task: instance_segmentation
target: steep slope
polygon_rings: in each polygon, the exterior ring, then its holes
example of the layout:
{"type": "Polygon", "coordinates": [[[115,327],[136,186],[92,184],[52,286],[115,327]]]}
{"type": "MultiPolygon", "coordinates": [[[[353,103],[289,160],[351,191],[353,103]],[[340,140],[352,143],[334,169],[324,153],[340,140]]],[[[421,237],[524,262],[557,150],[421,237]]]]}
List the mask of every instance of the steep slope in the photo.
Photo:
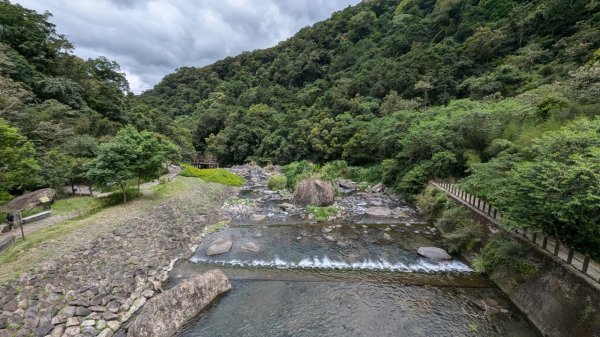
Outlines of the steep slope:
{"type": "Polygon", "coordinates": [[[458,98],[493,99],[512,97],[534,88],[568,78],[568,72],[593,59],[600,41],[599,6],[588,1],[546,1],[405,0],[401,1],[366,1],[335,14],[329,19],[303,29],[293,37],[273,48],[244,53],[202,68],[185,67],[166,77],[152,90],[142,95],[143,100],[168,115],[193,117],[181,119],[183,125],[196,124],[194,139],[197,150],[204,151],[207,147],[224,161],[230,163],[254,159],[284,163],[300,159],[320,161],[342,158],[358,163],[376,162],[394,156],[398,150],[352,155],[357,145],[357,132],[364,129],[364,124],[399,110],[420,110],[424,107],[444,105],[458,98]]]}

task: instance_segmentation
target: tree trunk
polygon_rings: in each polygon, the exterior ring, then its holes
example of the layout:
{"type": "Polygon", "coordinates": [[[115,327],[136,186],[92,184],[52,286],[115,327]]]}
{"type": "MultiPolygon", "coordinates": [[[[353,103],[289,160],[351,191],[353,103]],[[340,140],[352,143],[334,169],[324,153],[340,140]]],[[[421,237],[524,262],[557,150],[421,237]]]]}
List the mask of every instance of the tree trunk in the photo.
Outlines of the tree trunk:
{"type": "Polygon", "coordinates": [[[141,179],[138,175],[137,191],[137,196],[139,199],[140,195],[140,189],[141,179]]]}
{"type": "Polygon", "coordinates": [[[91,196],[93,197],[93,193],[92,184],[90,181],[89,185],[89,189],[90,195],[91,196]]]}
{"type": "Polygon", "coordinates": [[[125,204],[127,202],[126,189],[124,184],[121,185],[121,186],[123,194],[123,199],[125,204]]]}

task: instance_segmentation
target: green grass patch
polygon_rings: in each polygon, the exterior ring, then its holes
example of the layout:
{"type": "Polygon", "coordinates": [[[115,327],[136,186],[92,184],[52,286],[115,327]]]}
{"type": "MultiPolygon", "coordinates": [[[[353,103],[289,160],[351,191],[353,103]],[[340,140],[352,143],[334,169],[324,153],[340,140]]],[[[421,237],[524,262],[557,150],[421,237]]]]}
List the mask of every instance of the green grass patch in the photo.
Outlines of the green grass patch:
{"type": "Polygon", "coordinates": [[[76,211],[90,211],[101,207],[101,201],[97,198],[89,196],[83,197],[76,197],[57,200],[52,204],[52,215],[61,215],[69,213],[76,211]]]}
{"type": "Polygon", "coordinates": [[[66,221],[42,229],[34,232],[27,235],[25,240],[20,239],[20,235],[17,239],[16,243],[0,255],[0,265],[12,262],[16,260],[30,250],[38,246],[44,242],[50,240],[66,235],[80,227],[80,223],[77,221],[66,221]]]}
{"type": "Polygon", "coordinates": [[[36,207],[22,211],[21,214],[22,218],[23,218],[40,213],[45,211],[46,209],[42,206],[36,206],[36,207]]]}
{"type": "Polygon", "coordinates": [[[287,177],[282,175],[273,175],[271,176],[270,176],[267,182],[267,186],[270,190],[275,191],[283,190],[286,189],[287,183],[287,177]]]}
{"type": "Polygon", "coordinates": [[[309,206],[308,208],[308,212],[314,216],[317,221],[325,221],[329,220],[329,218],[338,214],[339,214],[340,210],[340,209],[334,206],[321,207],[313,206],[309,206]]]}
{"type": "Polygon", "coordinates": [[[473,260],[473,265],[478,272],[490,273],[499,268],[503,267],[514,273],[523,274],[530,274],[536,271],[537,267],[526,259],[526,252],[523,246],[513,241],[505,235],[499,235],[490,239],[477,257],[473,260]]]}
{"type": "Polygon", "coordinates": [[[182,164],[183,171],[181,173],[182,176],[189,177],[194,177],[199,178],[207,182],[211,182],[218,183],[230,186],[242,186],[245,182],[244,178],[241,177],[224,169],[199,169],[191,165],[187,164],[182,164]]]}
{"type": "Polygon", "coordinates": [[[211,234],[219,231],[223,229],[229,225],[230,221],[228,220],[224,220],[212,225],[211,225],[206,228],[208,234],[211,234]]]}

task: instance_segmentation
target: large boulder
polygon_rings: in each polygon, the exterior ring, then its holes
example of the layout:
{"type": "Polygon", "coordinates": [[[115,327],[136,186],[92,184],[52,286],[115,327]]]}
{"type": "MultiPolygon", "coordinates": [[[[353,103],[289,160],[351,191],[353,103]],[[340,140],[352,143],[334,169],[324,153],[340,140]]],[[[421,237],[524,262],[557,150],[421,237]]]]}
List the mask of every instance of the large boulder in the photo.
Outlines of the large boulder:
{"type": "Polygon", "coordinates": [[[388,208],[384,207],[371,207],[367,209],[366,208],[365,214],[375,217],[387,217],[391,216],[392,212],[393,211],[388,208]]]}
{"type": "Polygon", "coordinates": [[[302,180],[297,186],[292,200],[295,205],[304,206],[329,206],[334,203],[335,191],[331,183],[327,181],[315,179],[302,180]]]}
{"type": "Polygon", "coordinates": [[[441,248],[435,247],[419,247],[417,251],[418,254],[433,260],[448,260],[452,258],[447,252],[447,251],[441,248]]]}
{"type": "Polygon", "coordinates": [[[156,296],[150,300],[144,305],[139,314],[133,321],[129,327],[127,337],[166,337],[171,336],[175,333],[187,322],[194,317],[220,294],[225,292],[231,289],[231,284],[221,270],[215,269],[185,280],[177,286],[166,291],[156,296]]]}
{"type": "Polygon", "coordinates": [[[225,238],[220,238],[213,242],[209,247],[206,254],[209,256],[222,254],[229,251],[232,247],[232,239],[231,237],[227,237],[225,238]]]}

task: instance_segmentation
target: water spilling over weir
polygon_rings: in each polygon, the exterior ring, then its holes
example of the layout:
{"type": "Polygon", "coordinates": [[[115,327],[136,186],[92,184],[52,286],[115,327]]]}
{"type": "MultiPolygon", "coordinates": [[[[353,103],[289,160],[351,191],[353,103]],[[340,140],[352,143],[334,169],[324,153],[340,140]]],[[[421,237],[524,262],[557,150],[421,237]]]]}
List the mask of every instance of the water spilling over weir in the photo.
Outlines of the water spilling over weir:
{"type": "MultiPolygon", "coordinates": [[[[390,219],[378,219],[377,224],[365,224],[365,217],[358,216],[359,208],[352,209],[350,214],[331,223],[316,223],[307,219],[301,212],[277,213],[278,205],[286,202],[285,198],[266,199],[261,196],[260,187],[241,193],[251,206],[235,208],[248,210],[247,214],[232,214],[233,223],[227,228],[206,237],[191,259],[176,266],[169,281],[172,285],[189,276],[214,268],[221,268],[231,280],[233,288],[205,310],[179,333],[178,337],[219,336],[509,336],[526,337],[539,335],[523,315],[516,310],[496,286],[460,260],[436,261],[419,256],[416,251],[419,246],[440,246],[440,237],[432,227],[405,213],[390,219]],[[232,248],[226,253],[208,256],[207,249],[217,240],[231,240],[232,248]],[[256,213],[269,215],[265,219],[249,216],[256,213]]],[[[368,205],[370,199],[358,200],[353,196],[352,204],[368,205]]],[[[389,207],[398,207],[388,200],[379,201],[389,207]]]]}

